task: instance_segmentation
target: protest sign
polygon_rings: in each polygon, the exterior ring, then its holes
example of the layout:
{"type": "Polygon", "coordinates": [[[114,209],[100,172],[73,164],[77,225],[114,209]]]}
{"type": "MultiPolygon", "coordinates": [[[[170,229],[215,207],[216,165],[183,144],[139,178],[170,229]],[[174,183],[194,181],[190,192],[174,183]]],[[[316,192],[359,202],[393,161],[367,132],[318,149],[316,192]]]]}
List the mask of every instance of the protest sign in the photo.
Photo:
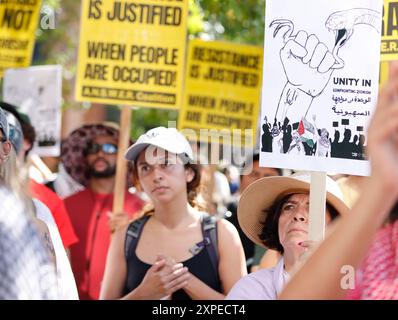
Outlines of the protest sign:
{"type": "Polygon", "coordinates": [[[299,1],[289,0],[267,1],[262,106],[261,151],[260,162],[262,166],[363,175],[369,174],[369,164],[362,149],[366,143],[366,129],[376,103],[378,90],[382,9],[382,0],[340,0],[330,1],[308,0],[299,1]]]}
{"type": "Polygon", "coordinates": [[[187,0],[176,0],[164,1],[148,0],[110,1],[84,0],[82,4],[81,25],[76,92],[76,100],[104,103],[173,109],[180,107],[181,100],[186,41],[187,0]]]}
{"type": "Polygon", "coordinates": [[[197,140],[207,141],[213,128],[214,134],[220,137],[223,143],[240,145],[247,142],[252,146],[258,119],[261,88],[263,53],[263,49],[259,47],[223,42],[212,41],[192,40],[189,45],[188,57],[183,108],[179,115],[179,121],[178,125],[180,130],[195,129],[197,140]]]}
{"type": "Polygon", "coordinates": [[[0,0],[0,78],[2,77],[5,69],[9,68],[26,67],[30,65],[34,46],[35,34],[37,27],[42,0],[29,0],[25,1],[11,0],[0,0]]]}
{"type": "Polygon", "coordinates": [[[383,15],[382,28],[381,51],[381,60],[384,61],[398,60],[398,0],[384,0],[383,15]]]}
{"type": "Polygon", "coordinates": [[[9,69],[5,72],[4,77],[3,95],[4,101],[17,106],[19,111],[28,115],[33,126],[36,132],[36,140],[33,148],[31,152],[40,156],[59,156],[60,152],[61,128],[62,81],[62,66],[40,66],[21,69],[9,69]]]}

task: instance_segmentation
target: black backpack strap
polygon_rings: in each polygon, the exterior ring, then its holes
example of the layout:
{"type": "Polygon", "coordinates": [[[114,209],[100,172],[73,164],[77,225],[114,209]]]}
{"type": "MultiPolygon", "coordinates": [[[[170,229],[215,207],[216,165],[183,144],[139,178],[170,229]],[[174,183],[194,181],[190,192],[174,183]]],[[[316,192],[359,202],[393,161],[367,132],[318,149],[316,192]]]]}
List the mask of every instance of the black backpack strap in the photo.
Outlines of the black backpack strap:
{"type": "Polygon", "coordinates": [[[213,269],[218,275],[218,267],[219,257],[218,250],[217,227],[217,221],[216,217],[208,215],[203,215],[202,220],[202,231],[204,236],[205,246],[210,258],[213,269]]]}
{"type": "Polygon", "coordinates": [[[125,256],[127,262],[129,254],[134,248],[134,251],[136,247],[144,225],[150,217],[151,216],[145,216],[136,220],[132,221],[128,227],[126,234],[125,247],[125,256]]]}

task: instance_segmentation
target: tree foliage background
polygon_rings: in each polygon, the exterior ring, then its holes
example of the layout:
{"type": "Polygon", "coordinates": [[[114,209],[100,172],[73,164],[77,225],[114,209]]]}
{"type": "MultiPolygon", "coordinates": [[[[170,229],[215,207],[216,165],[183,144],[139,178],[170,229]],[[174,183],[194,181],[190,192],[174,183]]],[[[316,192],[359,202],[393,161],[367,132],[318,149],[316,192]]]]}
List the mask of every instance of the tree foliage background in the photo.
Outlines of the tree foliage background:
{"type": "MultiPolygon", "coordinates": [[[[262,46],[264,37],[264,24],[265,0],[189,0],[188,38],[201,38],[207,40],[221,40],[262,46]]],[[[87,108],[91,105],[74,102],[74,83],[79,37],[80,15],[81,1],[71,0],[43,0],[42,17],[48,17],[54,14],[55,28],[46,30],[38,29],[37,40],[34,56],[33,65],[50,64],[59,64],[63,66],[63,86],[64,108],[87,108]]],[[[133,112],[132,137],[136,137],[150,128],[160,125],[167,126],[168,121],[176,121],[178,117],[178,112],[156,109],[139,108],[133,112]]],[[[118,106],[109,106],[109,118],[118,119],[118,106]]]]}

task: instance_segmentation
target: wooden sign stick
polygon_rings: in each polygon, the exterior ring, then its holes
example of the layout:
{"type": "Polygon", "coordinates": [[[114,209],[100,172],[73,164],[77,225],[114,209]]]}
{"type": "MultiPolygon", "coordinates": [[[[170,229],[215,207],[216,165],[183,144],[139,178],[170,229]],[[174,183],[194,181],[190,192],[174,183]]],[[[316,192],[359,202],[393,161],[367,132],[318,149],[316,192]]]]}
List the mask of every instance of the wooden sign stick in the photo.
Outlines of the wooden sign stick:
{"type": "Polygon", "coordinates": [[[312,240],[318,242],[323,240],[325,232],[325,220],[326,198],[326,172],[311,172],[310,200],[309,215],[309,240],[312,240]]]}
{"type": "Polygon", "coordinates": [[[124,154],[127,149],[129,145],[129,141],[132,111],[131,107],[127,106],[123,106],[120,117],[120,132],[118,146],[117,166],[116,173],[116,177],[114,191],[113,213],[118,213],[123,212],[124,208],[124,198],[126,186],[127,165],[127,161],[124,157],[124,154]]]}

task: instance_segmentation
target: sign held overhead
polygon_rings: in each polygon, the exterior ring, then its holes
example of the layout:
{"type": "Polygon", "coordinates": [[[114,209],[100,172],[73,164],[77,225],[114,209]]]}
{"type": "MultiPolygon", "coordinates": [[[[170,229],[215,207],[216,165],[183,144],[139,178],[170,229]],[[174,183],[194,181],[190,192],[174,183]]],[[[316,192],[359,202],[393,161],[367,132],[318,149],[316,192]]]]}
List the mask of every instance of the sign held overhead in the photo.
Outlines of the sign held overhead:
{"type": "Polygon", "coordinates": [[[181,101],[186,40],[187,1],[178,0],[162,1],[149,0],[111,1],[83,0],[82,5],[82,14],[76,95],[77,100],[86,101],[172,109],[179,109],[181,101]]]}
{"type": "Polygon", "coordinates": [[[363,175],[369,174],[369,165],[363,150],[366,143],[366,128],[376,103],[378,91],[382,10],[382,0],[338,0],[332,1],[304,0],[299,2],[291,0],[267,1],[262,106],[261,147],[261,164],[273,167],[363,175]]]}
{"type": "Polygon", "coordinates": [[[4,70],[8,68],[25,67],[29,66],[31,62],[35,38],[35,34],[37,27],[42,0],[19,1],[15,0],[4,0],[0,2],[0,78],[3,76],[4,70]]]}
{"type": "MultiPolygon", "coordinates": [[[[179,115],[179,129],[187,132],[189,128],[196,132],[196,140],[215,143],[214,138],[220,137],[219,143],[238,146],[245,145],[249,147],[253,146],[253,138],[256,134],[257,123],[259,112],[263,57],[263,49],[259,47],[225,42],[197,40],[190,40],[187,66],[183,109],[179,115]],[[204,134],[206,129],[209,134],[204,134]]],[[[187,137],[193,140],[193,137],[187,137]]]]}

